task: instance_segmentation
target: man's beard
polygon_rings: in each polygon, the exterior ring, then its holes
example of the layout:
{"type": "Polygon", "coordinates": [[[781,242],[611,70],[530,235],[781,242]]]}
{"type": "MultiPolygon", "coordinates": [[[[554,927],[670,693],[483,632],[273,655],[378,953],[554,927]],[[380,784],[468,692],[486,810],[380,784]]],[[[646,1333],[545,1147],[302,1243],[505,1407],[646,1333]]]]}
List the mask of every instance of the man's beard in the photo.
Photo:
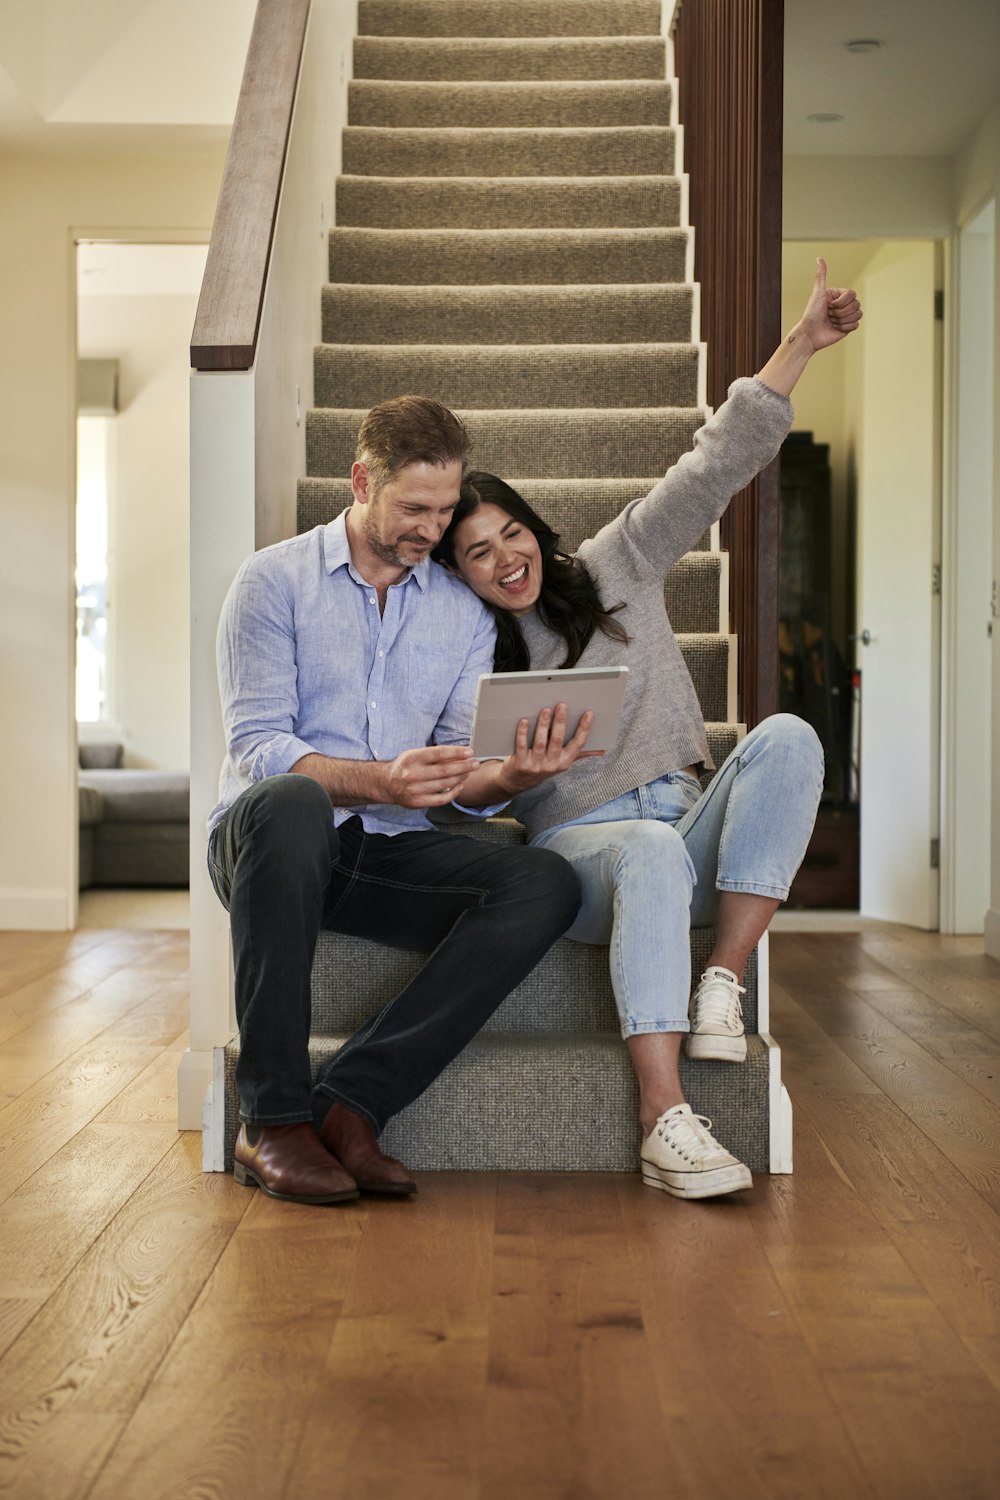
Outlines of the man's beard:
{"type": "Polygon", "coordinates": [[[399,546],[400,542],[410,541],[416,545],[421,545],[420,540],[401,537],[394,543],[385,543],[379,534],[377,527],[378,518],[370,502],[363,515],[363,530],[368,547],[380,560],[388,564],[402,568],[411,568],[418,559],[408,558],[402,555],[399,546]]]}

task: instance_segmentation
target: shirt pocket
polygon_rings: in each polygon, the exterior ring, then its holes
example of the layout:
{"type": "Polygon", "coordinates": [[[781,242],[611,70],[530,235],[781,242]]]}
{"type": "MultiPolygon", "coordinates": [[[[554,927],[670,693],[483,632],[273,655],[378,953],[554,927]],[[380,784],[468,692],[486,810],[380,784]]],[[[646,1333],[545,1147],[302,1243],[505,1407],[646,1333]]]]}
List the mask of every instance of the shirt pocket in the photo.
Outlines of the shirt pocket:
{"type": "Polygon", "coordinates": [[[422,715],[432,716],[435,724],[443,711],[463,671],[466,661],[466,652],[458,646],[442,642],[413,642],[408,645],[404,658],[406,674],[404,689],[407,700],[414,710],[422,715]]]}

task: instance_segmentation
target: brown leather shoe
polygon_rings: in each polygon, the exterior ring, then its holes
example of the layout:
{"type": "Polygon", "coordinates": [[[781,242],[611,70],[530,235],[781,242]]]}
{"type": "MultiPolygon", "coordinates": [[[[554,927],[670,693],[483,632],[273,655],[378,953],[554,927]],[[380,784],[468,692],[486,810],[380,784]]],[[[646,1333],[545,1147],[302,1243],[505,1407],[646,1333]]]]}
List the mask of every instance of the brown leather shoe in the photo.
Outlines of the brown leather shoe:
{"type": "Polygon", "coordinates": [[[241,1124],[234,1151],[234,1177],[237,1183],[246,1186],[257,1186],[273,1198],[308,1204],[331,1204],[357,1199],[360,1194],[355,1180],[324,1147],[311,1124],[307,1122],[280,1126],[251,1127],[241,1124]]]}
{"type": "Polygon", "coordinates": [[[379,1150],[374,1132],[368,1122],[344,1106],[334,1103],[319,1128],[319,1136],[327,1150],[343,1162],[363,1193],[397,1196],[409,1196],[416,1193],[417,1187],[403,1164],[396,1159],[385,1155],[379,1150]]]}

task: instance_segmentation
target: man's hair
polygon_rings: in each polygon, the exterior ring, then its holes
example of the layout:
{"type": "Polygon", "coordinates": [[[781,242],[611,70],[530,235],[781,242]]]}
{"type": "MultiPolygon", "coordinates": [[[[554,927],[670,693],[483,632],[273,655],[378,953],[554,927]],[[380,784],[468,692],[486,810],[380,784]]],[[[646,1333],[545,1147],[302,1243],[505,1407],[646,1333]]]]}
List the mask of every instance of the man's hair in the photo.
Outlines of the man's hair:
{"type": "Polygon", "coordinates": [[[464,467],[472,445],[467,429],[457,416],[437,401],[414,395],[404,395],[375,405],[366,415],[359,430],[355,456],[356,461],[365,464],[376,492],[409,464],[421,462],[442,466],[457,459],[464,467]]]}

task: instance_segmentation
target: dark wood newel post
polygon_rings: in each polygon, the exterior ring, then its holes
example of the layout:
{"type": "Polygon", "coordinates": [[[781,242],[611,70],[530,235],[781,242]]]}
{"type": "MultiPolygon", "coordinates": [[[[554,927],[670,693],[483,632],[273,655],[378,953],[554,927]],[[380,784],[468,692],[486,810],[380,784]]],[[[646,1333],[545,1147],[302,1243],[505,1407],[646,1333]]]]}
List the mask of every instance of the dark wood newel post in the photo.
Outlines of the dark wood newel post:
{"type": "MultiPolygon", "coordinates": [[[[690,222],[694,226],[696,279],[701,285],[701,334],[708,351],[708,402],[717,409],[733,379],[758,370],[780,340],[782,164],[783,0],[682,0],[673,33],[680,119],[684,132],[684,168],[690,179],[690,222]]],[[[780,472],[777,459],[732,504],[722,522],[722,545],[731,553],[731,626],[739,637],[740,715],[751,728],[778,707],[778,656],[777,635],[780,472]]]]}

